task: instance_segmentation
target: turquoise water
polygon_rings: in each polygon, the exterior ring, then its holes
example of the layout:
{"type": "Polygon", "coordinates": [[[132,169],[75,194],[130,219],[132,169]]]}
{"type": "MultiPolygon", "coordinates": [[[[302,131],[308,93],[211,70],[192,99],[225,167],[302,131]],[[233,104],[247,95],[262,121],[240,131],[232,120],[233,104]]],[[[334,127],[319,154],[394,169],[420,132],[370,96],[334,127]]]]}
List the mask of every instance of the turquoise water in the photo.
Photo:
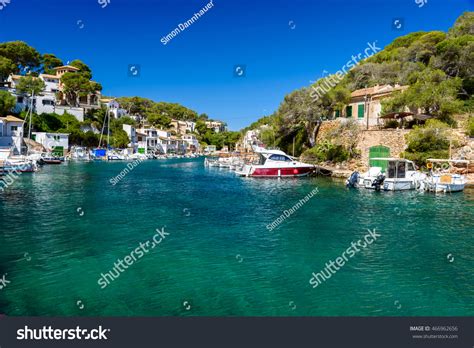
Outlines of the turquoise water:
{"type": "Polygon", "coordinates": [[[0,196],[0,280],[5,273],[9,283],[0,292],[0,311],[8,315],[161,316],[203,315],[216,316],[373,316],[474,315],[474,216],[474,192],[440,195],[412,192],[385,193],[347,190],[342,183],[323,177],[299,179],[258,179],[240,178],[225,170],[203,167],[203,159],[189,160],[144,161],[114,186],[108,181],[126,167],[126,163],[70,163],[59,166],[46,166],[36,174],[24,174],[0,196]],[[374,227],[381,238],[355,255],[334,275],[314,290],[309,283],[312,272],[318,272],[374,227]],[[103,290],[97,282],[102,273],[110,271],[114,263],[151,238],[162,226],[170,236],[132,265],[103,290]],[[271,233],[265,227],[316,187],[319,192],[271,233]]]}

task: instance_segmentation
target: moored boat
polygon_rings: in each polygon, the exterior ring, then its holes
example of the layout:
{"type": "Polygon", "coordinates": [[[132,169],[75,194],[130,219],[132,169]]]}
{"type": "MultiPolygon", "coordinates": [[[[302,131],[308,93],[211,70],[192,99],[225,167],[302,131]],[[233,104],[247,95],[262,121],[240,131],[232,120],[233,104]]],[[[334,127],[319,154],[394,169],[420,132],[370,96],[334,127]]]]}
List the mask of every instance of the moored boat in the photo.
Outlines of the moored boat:
{"type": "Polygon", "coordinates": [[[430,170],[430,173],[424,181],[422,189],[432,192],[442,192],[446,193],[463,191],[467,182],[466,178],[462,175],[458,173],[449,173],[453,164],[465,164],[468,168],[470,161],[466,160],[431,159],[427,159],[427,165],[430,170]],[[447,164],[448,168],[442,166],[442,169],[438,169],[434,166],[437,164],[447,164]]]}
{"type": "Polygon", "coordinates": [[[382,189],[386,191],[392,191],[413,190],[419,188],[422,183],[426,178],[426,174],[417,171],[414,162],[406,159],[396,158],[371,158],[371,160],[382,161],[386,161],[387,165],[386,169],[379,167],[370,167],[366,173],[359,175],[355,172],[347,179],[346,184],[349,187],[372,189],[378,190],[382,189]]]}
{"type": "Polygon", "coordinates": [[[259,159],[259,163],[246,164],[235,171],[237,175],[249,177],[296,177],[307,176],[315,170],[315,165],[299,162],[294,158],[279,150],[271,150],[261,149],[258,151],[259,159]]]}

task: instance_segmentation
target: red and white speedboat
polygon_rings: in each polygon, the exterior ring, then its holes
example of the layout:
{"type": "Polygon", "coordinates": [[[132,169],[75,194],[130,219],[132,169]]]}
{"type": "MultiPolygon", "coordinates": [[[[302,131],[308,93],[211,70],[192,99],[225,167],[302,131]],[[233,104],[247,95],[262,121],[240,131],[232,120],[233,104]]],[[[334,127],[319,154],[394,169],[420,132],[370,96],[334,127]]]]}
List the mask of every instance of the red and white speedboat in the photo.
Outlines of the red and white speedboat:
{"type": "Polygon", "coordinates": [[[279,150],[270,150],[262,149],[257,151],[261,160],[256,164],[246,164],[235,171],[237,175],[251,177],[296,177],[305,176],[314,171],[315,167],[314,165],[304,163],[297,161],[292,157],[279,150]]]}

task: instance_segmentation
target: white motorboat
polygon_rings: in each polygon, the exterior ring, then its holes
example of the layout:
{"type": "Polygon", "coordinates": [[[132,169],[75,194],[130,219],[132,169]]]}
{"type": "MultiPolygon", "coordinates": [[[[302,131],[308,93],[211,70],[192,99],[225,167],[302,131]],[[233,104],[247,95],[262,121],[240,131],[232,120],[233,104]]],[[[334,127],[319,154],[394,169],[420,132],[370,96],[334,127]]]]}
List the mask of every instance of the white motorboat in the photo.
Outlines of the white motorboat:
{"type": "Polygon", "coordinates": [[[370,167],[368,171],[361,174],[357,171],[352,173],[350,177],[346,181],[346,186],[351,187],[380,190],[382,186],[383,181],[385,178],[382,167],[370,167]]]}
{"type": "Polygon", "coordinates": [[[368,172],[361,175],[357,172],[352,173],[350,177],[347,179],[346,184],[349,187],[363,188],[380,190],[382,188],[387,191],[392,191],[411,190],[419,188],[422,183],[426,178],[426,174],[417,171],[414,163],[410,160],[397,158],[371,158],[371,160],[383,161],[387,161],[387,169],[383,171],[382,167],[371,167],[368,172]]]}
{"type": "Polygon", "coordinates": [[[258,149],[259,162],[255,164],[246,164],[235,171],[237,175],[249,177],[297,177],[306,176],[315,170],[315,165],[300,162],[280,150],[274,150],[258,149]]]}
{"type": "Polygon", "coordinates": [[[90,161],[90,154],[88,150],[86,148],[82,147],[72,147],[71,150],[71,155],[70,155],[72,160],[83,161],[90,161]]]}

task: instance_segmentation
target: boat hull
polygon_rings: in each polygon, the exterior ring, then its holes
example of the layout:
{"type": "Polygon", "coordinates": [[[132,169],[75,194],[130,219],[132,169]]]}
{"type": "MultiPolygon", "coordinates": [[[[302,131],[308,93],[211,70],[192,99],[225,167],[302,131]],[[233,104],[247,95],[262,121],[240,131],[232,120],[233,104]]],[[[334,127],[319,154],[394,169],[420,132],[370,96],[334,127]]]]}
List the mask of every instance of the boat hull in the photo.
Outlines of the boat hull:
{"type": "Polygon", "coordinates": [[[253,177],[300,177],[309,175],[314,169],[314,167],[299,167],[265,168],[260,168],[256,167],[248,176],[253,177]]]}
{"type": "Polygon", "coordinates": [[[412,190],[416,189],[415,181],[411,180],[403,180],[399,179],[395,181],[389,180],[386,179],[383,184],[383,187],[385,191],[395,191],[412,190]]]}

